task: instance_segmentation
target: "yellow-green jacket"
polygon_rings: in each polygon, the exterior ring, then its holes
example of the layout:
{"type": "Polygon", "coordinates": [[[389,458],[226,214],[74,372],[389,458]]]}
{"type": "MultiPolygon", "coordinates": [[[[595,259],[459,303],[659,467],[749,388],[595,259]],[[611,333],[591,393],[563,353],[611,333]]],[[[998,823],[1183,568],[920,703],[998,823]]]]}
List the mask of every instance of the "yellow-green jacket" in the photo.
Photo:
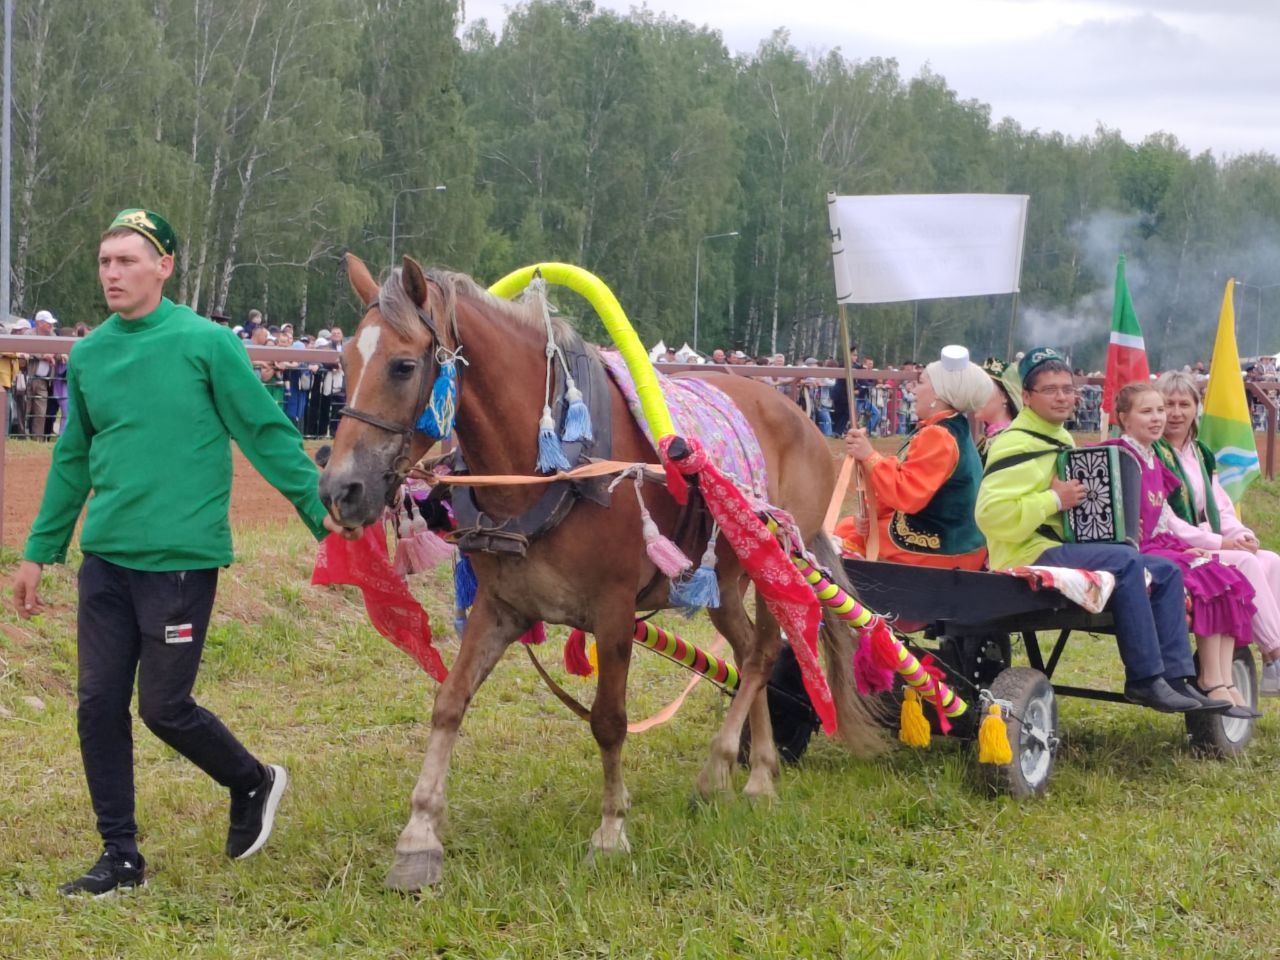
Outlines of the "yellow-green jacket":
{"type": "Polygon", "coordinates": [[[1041,434],[1067,446],[1074,446],[1073,439],[1062,425],[1051,424],[1026,407],[1012,422],[1009,428],[994,438],[988,450],[986,465],[987,474],[980,485],[975,511],[975,519],[987,542],[990,568],[995,569],[1031,564],[1046,550],[1061,544],[1036,531],[1046,523],[1061,538],[1063,526],[1057,498],[1049,486],[1056,472],[1057,447],[1034,434],[1041,434]],[[993,469],[1003,459],[1022,453],[1043,450],[1045,454],[1003,469],[993,469]]]}

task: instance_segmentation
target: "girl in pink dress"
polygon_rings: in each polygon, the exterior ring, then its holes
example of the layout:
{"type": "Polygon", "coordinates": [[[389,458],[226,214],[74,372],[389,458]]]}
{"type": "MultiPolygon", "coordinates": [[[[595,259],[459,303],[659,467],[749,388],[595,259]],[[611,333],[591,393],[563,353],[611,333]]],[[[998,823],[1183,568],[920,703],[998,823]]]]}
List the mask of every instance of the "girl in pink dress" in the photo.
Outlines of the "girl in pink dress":
{"type": "Polygon", "coordinates": [[[1275,552],[1261,549],[1256,535],[1239,520],[1231,500],[1219,483],[1212,453],[1197,440],[1200,393],[1192,376],[1176,370],[1162,375],[1155,384],[1165,398],[1166,422],[1163,439],[1154,448],[1164,463],[1178,475],[1183,489],[1169,496],[1173,515],[1168,522],[1172,533],[1190,545],[1210,550],[1220,561],[1241,571],[1254,588],[1256,612],[1252,622],[1253,635],[1264,661],[1261,694],[1280,696],[1280,557],[1275,552]]]}
{"type": "Polygon", "coordinates": [[[1170,518],[1174,516],[1167,497],[1181,489],[1181,480],[1159,460],[1153,447],[1165,430],[1164,396],[1151,384],[1144,382],[1127,385],[1115,398],[1116,419],[1124,434],[1120,440],[1107,442],[1127,448],[1140,462],[1142,474],[1141,525],[1140,552],[1166,557],[1179,565],[1191,603],[1191,631],[1196,635],[1199,660],[1199,686],[1209,698],[1234,704],[1225,716],[1251,719],[1260,715],[1247,704],[1231,680],[1235,644],[1251,641],[1254,589],[1241,572],[1218,561],[1207,549],[1193,547],[1170,531],[1170,518]]]}

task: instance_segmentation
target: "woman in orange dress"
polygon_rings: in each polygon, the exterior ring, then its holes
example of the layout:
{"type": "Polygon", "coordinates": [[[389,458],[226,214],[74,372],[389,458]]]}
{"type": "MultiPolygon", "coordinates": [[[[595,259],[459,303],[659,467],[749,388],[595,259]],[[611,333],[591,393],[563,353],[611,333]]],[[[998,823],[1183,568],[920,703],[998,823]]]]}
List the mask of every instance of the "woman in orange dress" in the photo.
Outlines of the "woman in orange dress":
{"type": "MultiPolygon", "coordinates": [[[[986,405],[993,388],[992,379],[970,359],[966,348],[954,345],[943,348],[941,359],[926,366],[915,392],[919,422],[895,459],[874,451],[865,429],[853,428],[846,435],[846,452],[860,462],[875,502],[879,560],[947,568],[982,569],[986,559],[985,541],[975,522],[974,509],[983,467],[972,438],[968,417],[986,405]]],[[[846,516],[837,525],[835,533],[842,538],[845,556],[867,556],[868,522],[846,516]]]]}

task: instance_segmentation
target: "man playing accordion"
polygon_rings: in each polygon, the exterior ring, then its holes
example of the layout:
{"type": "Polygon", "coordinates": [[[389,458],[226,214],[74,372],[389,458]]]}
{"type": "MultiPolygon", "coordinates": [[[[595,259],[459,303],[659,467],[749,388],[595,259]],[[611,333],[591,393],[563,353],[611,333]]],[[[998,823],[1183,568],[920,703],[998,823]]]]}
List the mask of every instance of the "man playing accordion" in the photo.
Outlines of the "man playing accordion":
{"type": "Polygon", "coordinates": [[[1109,571],[1115,575],[1116,585],[1109,606],[1115,621],[1117,644],[1125,670],[1124,695],[1131,701],[1166,713],[1225,709],[1226,705],[1208,700],[1188,682],[1196,674],[1187,629],[1183,578],[1176,564],[1164,558],[1140,554],[1132,545],[1112,543],[1063,543],[1063,513],[1082,502],[1086,491],[1081,481],[1057,478],[1057,453],[1075,446],[1064,425],[1074,412],[1076,394],[1072,373],[1065,357],[1053,348],[1037,347],[1027,352],[1019,364],[1024,408],[991,444],[976,506],[976,520],[987,541],[991,569],[1033,564],[1109,571]],[[1150,574],[1150,592],[1145,581],[1150,574]]]}

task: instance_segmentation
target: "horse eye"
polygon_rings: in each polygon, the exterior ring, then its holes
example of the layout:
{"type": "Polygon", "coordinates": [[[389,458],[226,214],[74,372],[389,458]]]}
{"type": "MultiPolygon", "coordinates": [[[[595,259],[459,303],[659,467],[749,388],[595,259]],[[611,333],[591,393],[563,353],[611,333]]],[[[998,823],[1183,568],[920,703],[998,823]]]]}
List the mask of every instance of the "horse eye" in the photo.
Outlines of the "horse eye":
{"type": "Polygon", "coordinates": [[[415,371],[417,365],[415,361],[409,360],[395,360],[390,365],[390,372],[392,376],[398,379],[407,379],[411,377],[415,371]]]}

